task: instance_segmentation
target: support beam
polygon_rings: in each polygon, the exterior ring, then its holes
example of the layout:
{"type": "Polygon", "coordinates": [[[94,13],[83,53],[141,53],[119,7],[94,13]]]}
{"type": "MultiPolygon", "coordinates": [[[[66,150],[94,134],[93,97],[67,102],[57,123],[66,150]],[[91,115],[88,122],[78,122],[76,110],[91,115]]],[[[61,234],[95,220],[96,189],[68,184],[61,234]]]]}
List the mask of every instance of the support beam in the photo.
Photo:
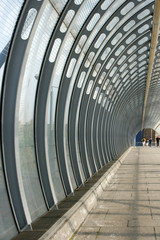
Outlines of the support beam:
{"type": "Polygon", "coordinates": [[[146,108],[147,102],[149,91],[150,84],[152,72],[152,70],[154,62],[155,55],[158,39],[159,32],[160,26],[160,0],[155,0],[154,14],[153,19],[153,23],[152,36],[151,41],[150,52],[148,68],[148,72],[147,76],[146,87],[144,103],[143,109],[142,124],[142,130],[144,127],[144,123],[146,108]]]}

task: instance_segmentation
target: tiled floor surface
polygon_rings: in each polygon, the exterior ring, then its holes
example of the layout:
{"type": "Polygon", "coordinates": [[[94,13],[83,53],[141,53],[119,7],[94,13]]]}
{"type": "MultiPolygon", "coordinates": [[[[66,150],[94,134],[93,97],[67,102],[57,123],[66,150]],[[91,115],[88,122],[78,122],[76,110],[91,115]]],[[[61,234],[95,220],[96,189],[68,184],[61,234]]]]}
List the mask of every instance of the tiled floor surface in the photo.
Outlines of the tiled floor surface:
{"type": "Polygon", "coordinates": [[[103,195],[98,200],[97,206],[93,209],[72,239],[77,240],[160,240],[160,148],[154,147],[138,147],[131,150],[115,175],[112,179],[110,184],[104,191],[103,195]]]}

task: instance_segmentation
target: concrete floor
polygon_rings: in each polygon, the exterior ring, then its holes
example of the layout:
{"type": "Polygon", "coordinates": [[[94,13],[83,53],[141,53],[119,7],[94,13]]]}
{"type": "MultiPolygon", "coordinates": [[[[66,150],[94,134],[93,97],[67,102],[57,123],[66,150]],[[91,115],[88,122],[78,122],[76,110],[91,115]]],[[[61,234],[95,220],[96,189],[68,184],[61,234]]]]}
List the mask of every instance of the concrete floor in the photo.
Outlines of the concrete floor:
{"type": "Polygon", "coordinates": [[[103,195],[99,198],[97,206],[93,209],[79,229],[78,232],[70,239],[79,240],[145,240],[160,240],[160,147],[138,147],[132,149],[113,178],[108,186],[104,191],[103,195]]]}

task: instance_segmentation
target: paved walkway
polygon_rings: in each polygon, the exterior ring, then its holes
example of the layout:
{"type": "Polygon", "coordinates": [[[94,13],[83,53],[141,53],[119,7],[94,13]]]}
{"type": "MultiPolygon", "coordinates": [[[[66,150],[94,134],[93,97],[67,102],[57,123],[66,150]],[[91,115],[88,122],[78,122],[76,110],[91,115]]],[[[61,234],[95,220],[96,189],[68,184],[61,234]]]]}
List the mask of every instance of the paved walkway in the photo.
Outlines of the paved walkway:
{"type": "Polygon", "coordinates": [[[85,221],[81,226],[79,230],[72,239],[77,240],[129,240],[160,240],[160,148],[152,147],[140,147],[138,148],[133,148],[129,153],[116,174],[113,178],[109,186],[105,189],[103,194],[98,201],[98,203],[94,210],[90,213],[85,221]]]}

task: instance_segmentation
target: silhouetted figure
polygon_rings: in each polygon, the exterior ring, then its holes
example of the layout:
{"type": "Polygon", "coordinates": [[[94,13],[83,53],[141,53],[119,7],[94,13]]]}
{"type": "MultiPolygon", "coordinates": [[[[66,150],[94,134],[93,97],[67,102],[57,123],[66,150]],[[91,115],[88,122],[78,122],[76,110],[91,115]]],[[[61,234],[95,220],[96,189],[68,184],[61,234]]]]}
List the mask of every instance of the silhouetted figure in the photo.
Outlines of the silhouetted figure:
{"type": "Polygon", "coordinates": [[[152,138],[150,138],[149,141],[149,145],[151,148],[152,144],[152,138]]]}
{"type": "Polygon", "coordinates": [[[158,137],[156,138],[157,144],[157,148],[159,145],[159,140],[160,138],[158,137]]]}

